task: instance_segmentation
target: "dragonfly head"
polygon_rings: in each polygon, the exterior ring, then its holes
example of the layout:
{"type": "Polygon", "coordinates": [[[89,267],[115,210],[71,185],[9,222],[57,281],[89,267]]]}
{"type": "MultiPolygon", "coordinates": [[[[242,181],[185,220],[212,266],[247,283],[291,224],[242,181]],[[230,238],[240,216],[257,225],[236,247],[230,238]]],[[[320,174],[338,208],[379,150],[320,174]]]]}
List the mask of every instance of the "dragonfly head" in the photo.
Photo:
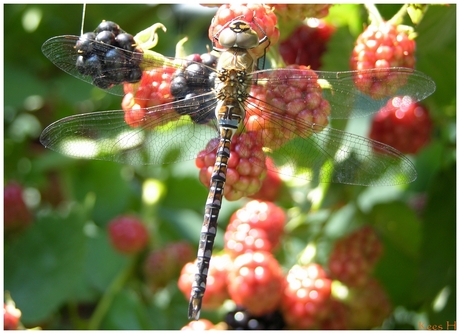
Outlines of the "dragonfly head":
{"type": "Polygon", "coordinates": [[[240,20],[236,20],[231,23],[224,29],[220,33],[218,37],[219,44],[226,48],[230,48],[235,47],[245,49],[250,49],[259,46],[259,38],[257,34],[250,26],[247,22],[240,20]]]}

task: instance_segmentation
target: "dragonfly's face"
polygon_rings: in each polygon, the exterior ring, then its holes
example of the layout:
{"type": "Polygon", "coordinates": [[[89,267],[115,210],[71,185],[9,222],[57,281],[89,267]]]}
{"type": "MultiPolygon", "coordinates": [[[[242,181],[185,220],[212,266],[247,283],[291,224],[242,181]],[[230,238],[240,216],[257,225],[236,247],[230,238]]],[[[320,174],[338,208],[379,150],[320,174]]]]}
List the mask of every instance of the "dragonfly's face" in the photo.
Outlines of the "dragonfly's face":
{"type": "Polygon", "coordinates": [[[246,21],[237,20],[232,23],[219,34],[218,39],[219,43],[225,48],[229,48],[236,47],[244,49],[250,49],[259,46],[259,39],[257,34],[250,26],[246,21]]]}

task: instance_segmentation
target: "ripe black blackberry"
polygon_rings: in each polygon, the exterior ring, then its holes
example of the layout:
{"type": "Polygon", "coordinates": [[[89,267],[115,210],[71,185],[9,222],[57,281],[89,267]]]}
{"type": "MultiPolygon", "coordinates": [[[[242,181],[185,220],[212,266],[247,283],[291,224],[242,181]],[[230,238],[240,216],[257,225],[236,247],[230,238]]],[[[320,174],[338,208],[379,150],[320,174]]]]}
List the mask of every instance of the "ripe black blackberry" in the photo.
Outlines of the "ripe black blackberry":
{"type": "Polygon", "coordinates": [[[238,307],[233,311],[228,313],[225,317],[225,321],[230,329],[237,330],[279,330],[284,329],[285,325],[284,320],[281,314],[278,310],[259,316],[254,316],[242,307],[238,307]]]}
{"type": "Polygon", "coordinates": [[[206,97],[200,98],[197,96],[210,92],[214,87],[214,81],[217,73],[211,69],[216,67],[217,61],[217,57],[209,52],[202,55],[191,55],[188,60],[182,68],[177,70],[172,79],[170,89],[175,101],[181,101],[185,102],[177,105],[176,110],[180,115],[189,115],[194,122],[200,124],[207,123],[210,119],[214,118],[214,112],[203,116],[196,113],[213,101],[206,101],[206,97]],[[193,104],[187,102],[188,99],[196,98],[193,104]]]}
{"type": "Polygon", "coordinates": [[[116,23],[109,21],[103,21],[94,31],[83,34],[75,44],[75,48],[78,54],[76,62],[76,67],[81,74],[92,76],[94,86],[105,89],[123,82],[135,83],[141,79],[142,73],[140,66],[143,57],[142,50],[136,47],[136,43],[133,36],[122,30],[116,23]]]}

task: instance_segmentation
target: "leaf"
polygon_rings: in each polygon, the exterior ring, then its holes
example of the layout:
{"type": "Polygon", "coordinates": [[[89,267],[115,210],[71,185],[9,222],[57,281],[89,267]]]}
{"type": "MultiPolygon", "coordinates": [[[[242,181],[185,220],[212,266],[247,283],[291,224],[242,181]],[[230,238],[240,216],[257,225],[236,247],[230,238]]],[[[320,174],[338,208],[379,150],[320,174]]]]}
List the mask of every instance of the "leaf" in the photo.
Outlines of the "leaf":
{"type": "Polygon", "coordinates": [[[71,296],[78,283],[82,278],[84,259],[86,252],[86,244],[83,229],[85,215],[81,207],[73,206],[68,214],[63,215],[49,211],[39,215],[33,225],[21,235],[6,245],[5,250],[5,290],[9,290],[18,308],[21,309],[22,315],[21,322],[34,324],[44,320],[49,317],[71,296]]]}
{"type": "MultiPolygon", "coordinates": [[[[451,276],[455,277],[456,269],[456,175],[455,164],[448,168],[441,170],[434,179],[428,191],[428,198],[422,222],[423,237],[421,251],[421,260],[419,270],[419,279],[417,283],[417,290],[420,298],[431,300],[451,281],[451,276]]],[[[455,284],[450,287],[455,296],[455,284]]]]}
{"type": "Polygon", "coordinates": [[[417,269],[421,237],[420,223],[412,210],[407,207],[403,202],[391,202],[382,204],[375,205],[370,215],[370,219],[374,224],[380,236],[384,246],[383,256],[377,265],[375,272],[375,276],[382,282],[391,298],[394,305],[411,305],[412,301],[414,284],[417,277],[417,269]]]}

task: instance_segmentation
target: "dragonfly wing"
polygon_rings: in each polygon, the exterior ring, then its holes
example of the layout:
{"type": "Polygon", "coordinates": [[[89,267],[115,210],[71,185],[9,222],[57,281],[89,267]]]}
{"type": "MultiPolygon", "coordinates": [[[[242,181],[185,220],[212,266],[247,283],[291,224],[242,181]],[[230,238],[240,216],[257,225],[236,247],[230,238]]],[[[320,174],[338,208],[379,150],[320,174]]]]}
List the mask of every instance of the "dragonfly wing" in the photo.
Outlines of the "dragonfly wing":
{"type": "Polygon", "coordinates": [[[270,105],[263,101],[250,98],[247,104],[250,115],[255,110],[259,109],[260,125],[264,127],[264,131],[259,132],[266,147],[267,154],[273,157],[279,173],[309,180],[358,185],[393,185],[409,183],[416,178],[416,171],[410,160],[397,150],[387,145],[353,134],[290,117],[282,110],[270,105]]]}
{"type": "MultiPolygon", "coordinates": [[[[125,112],[121,110],[103,111],[70,116],[57,121],[48,126],[41,135],[40,140],[44,146],[67,156],[81,158],[113,161],[135,165],[144,164],[151,164],[155,165],[193,159],[201,150],[205,149],[207,143],[218,135],[216,122],[208,115],[206,124],[199,124],[195,122],[187,115],[181,115],[176,112],[185,106],[183,101],[176,102],[139,110],[139,116],[137,121],[130,121],[129,126],[125,120],[125,112]]],[[[199,114],[201,118],[213,111],[214,106],[212,102],[216,99],[208,93],[208,105],[200,110],[199,114]]]]}
{"type": "MultiPolygon", "coordinates": [[[[78,36],[70,35],[63,35],[50,38],[42,45],[42,53],[56,66],[67,73],[79,79],[88,83],[93,84],[93,78],[89,75],[85,75],[79,72],[76,65],[79,55],[75,48],[75,46],[79,38],[78,36]]],[[[102,56],[108,51],[111,46],[101,43],[94,42],[94,54],[102,56]]],[[[120,84],[104,90],[112,94],[122,96],[124,95],[123,87],[120,84]]],[[[123,71],[123,67],[119,70],[123,71]]]]}
{"type": "Polygon", "coordinates": [[[253,73],[254,83],[259,86],[268,86],[275,87],[290,86],[306,88],[312,90],[314,86],[330,104],[330,114],[325,115],[332,119],[344,119],[360,117],[375,113],[385,105],[389,99],[395,96],[410,96],[414,102],[423,100],[435,91],[436,86],[433,80],[423,73],[412,69],[395,67],[384,69],[373,69],[362,71],[355,71],[333,72],[293,69],[262,70],[253,73]],[[364,93],[357,88],[355,81],[358,75],[362,82],[385,83],[386,78],[391,78],[395,90],[389,90],[387,94],[381,94],[378,98],[374,98],[364,93]]]}

